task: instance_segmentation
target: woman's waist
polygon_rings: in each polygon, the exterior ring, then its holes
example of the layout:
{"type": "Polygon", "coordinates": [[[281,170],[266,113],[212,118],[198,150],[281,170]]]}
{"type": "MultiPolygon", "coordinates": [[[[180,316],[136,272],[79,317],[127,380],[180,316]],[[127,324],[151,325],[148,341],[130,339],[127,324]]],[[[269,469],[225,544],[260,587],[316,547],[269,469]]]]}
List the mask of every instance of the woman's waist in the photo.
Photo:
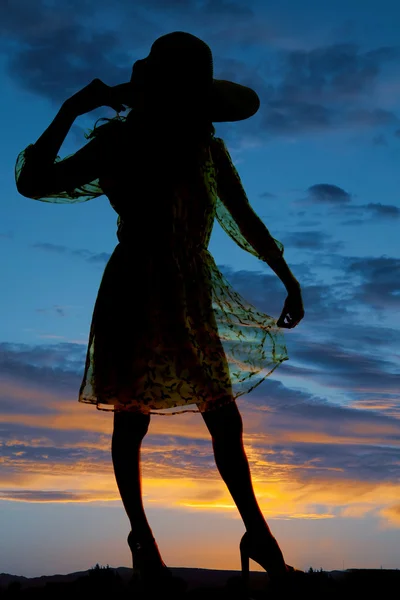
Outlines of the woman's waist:
{"type": "Polygon", "coordinates": [[[186,231],[175,229],[170,229],[163,227],[147,227],[124,222],[120,222],[117,232],[117,236],[120,243],[126,246],[140,246],[148,248],[161,248],[165,247],[179,249],[189,249],[206,250],[208,245],[206,240],[193,235],[186,231]]]}

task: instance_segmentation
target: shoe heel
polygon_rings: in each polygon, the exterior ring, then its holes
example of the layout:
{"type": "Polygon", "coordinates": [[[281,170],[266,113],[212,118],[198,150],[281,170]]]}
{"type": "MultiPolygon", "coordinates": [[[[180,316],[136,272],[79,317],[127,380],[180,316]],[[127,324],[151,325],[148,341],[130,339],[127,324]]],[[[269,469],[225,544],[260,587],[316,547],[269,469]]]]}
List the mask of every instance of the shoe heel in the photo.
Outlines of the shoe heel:
{"type": "Polygon", "coordinates": [[[249,591],[249,556],[248,549],[244,543],[243,537],[240,543],[241,567],[241,575],[243,587],[245,592],[248,593],[249,591]]]}

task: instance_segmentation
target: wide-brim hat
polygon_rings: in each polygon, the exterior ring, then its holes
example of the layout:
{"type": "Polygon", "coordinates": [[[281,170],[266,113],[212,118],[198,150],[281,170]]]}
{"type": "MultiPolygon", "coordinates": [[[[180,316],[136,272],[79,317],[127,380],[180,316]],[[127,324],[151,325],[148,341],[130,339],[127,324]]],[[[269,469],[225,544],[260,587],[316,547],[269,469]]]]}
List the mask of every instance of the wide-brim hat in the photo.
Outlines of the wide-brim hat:
{"type": "Polygon", "coordinates": [[[155,40],[147,57],[136,62],[133,67],[131,81],[116,86],[126,98],[125,104],[134,106],[134,100],[128,100],[134,98],[135,92],[143,83],[148,93],[152,88],[157,94],[157,101],[169,94],[176,91],[186,98],[192,98],[193,103],[200,103],[212,122],[232,122],[245,120],[253,116],[258,110],[260,106],[260,98],[252,88],[228,80],[214,79],[213,74],[213,58],[211,48],[199,38],[189,33],[178,31],[161,36],[155,40]]]}

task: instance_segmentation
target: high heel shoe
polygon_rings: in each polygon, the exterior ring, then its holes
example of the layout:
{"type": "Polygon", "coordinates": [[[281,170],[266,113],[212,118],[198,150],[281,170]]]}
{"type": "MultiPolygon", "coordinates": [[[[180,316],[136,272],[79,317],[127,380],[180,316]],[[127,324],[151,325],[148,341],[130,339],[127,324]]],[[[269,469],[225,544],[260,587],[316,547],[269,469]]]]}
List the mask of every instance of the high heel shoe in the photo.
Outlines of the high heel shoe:
{"type": "Polygon", "coordinates": [[[127,541],[132,554],[133,570],[133,575],[130,581],[130,585],[139,588],[157,588],[161,586],[164,590],[167,589],[171,591],[184,591],[187,586],[187,582],[180,578],[173,576],[171,570],[166,566],[161,557],[155,538],[151,536],[139,540],[134,538],[132,530],[128,536],[127,541]]]}
{"type": "Polygon", "coordinates": [[[245,532],[241,539],[240,544],[242,583],[246,592],[249,592],[249,578],[250,576],[249,563],[250,558],[261,566],[266,571],[271,582],[276,583],[282,582],[295,573],[303,573],[293,567],[285,563],[282,553],[277,542],[274,537],[268,538],[266,542],[259,540],[255,537],[250,537],[249,533],[245,532]]]}
{"type": "Polygon", "coordinates": [[[162,559],[155,539],[153,536],[143,538],[139,540],[134,538],[132,530],[128,536],[127,541],[132,554],[133,569],[135,578],[142,580],[153,578],[155,576],[158,578],[168,578],[172,577],[172,573],[165,564],[162,559]]]}

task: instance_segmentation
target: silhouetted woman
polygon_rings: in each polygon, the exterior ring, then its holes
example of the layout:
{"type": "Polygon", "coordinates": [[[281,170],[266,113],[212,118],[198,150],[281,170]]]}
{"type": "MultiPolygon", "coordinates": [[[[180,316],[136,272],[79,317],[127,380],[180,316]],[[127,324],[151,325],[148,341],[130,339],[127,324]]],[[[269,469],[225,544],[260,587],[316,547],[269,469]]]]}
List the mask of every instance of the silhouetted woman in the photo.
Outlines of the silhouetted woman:
{"type": "Polygon", "coordinates": [[[81,202],[105,194],[118,215],[118,243],[104,271],[93,314],[85,370],[78,401],[96,405],[98,409],[114,411],[112,457],[117,484],[132,528],[128,537],[135,572],[145,581],[167,580],[171,573],[163,561],[144,511],[141,492],[140,447],[148,428],[151,414],[171,415],[186,412],[200,412],[211,434],[216,465],[242,517],[246,531],[240,543],[243,576],[247,576],[249,557],[258,562],[273,579],[288,572],[280,549],[261,512],[256,499],[242,439],[242,420],[235,399],[258,385],[288,356],[280,327],[294,328],[304,316],[300,287],[283,258],[283,247],[271,234],[251,208],[224,141],[216,136],[212,122],[237,121],[251,117],[259,109],[259,98],[252,89],[231,82],[214,80],[211,49],[198,38],[184,32],[175,32],[156,39],[147,58],[135,62],[129,83],[109,87],[97,78],[65,102],[51,125],[34,145],[30,144],[18,157],[16,167],[17,190],[25,197],[51,202],[81,202]],[[288,293],[279,321],[251,307],[225,280],[207,249],[215,216],[227,233],[243,248],[267,263],[283,282],[288,293]],[[90,142],[72,156],[60,160],[57,154],[75,118],[105,104],[119,112],[131,108],[126,117],[118,116],[91,131],[90,142]]]}

